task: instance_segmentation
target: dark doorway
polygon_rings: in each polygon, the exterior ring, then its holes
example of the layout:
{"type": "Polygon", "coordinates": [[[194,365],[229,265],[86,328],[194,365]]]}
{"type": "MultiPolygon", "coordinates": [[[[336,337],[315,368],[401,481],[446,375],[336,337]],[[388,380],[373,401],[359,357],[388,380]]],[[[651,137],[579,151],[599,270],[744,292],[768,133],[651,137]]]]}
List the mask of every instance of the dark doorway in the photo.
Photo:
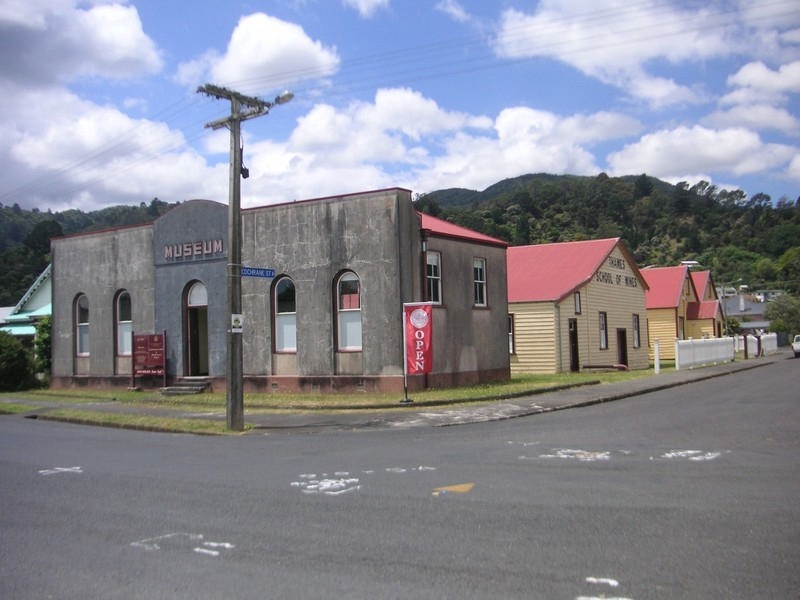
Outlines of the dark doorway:
{"type": "Polygon", "coordinates": [[[185,349],[184,373],[188,376],[209,376],[208,326],[207,291],[205,285],[200,282],[194,282],[190,287],[186,295],[185,310],[186,315],[184,345],[185,349]]]}
{"type": "Polygon", "coordinates": [[[578,324],[577,319],[573,318],[568,319],[569,335],[570,367],[570,372],[578,372],[580,369],[578,336],[578,324]]]}
{"type": "Polygon", "coordinates": [[[626,329],[622,328],[617,329],[617,337],[618,359],[618,364],[628,366],[627,334],[626,329]]]}

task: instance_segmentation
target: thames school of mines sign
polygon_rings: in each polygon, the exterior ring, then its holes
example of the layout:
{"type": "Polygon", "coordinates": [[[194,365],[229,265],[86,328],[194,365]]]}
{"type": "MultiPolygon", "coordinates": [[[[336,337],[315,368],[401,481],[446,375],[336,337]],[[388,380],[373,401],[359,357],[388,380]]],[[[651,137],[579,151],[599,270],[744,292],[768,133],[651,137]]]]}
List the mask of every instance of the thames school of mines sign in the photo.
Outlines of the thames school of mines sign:
{"type": "MultiPolygon", "coordinates": [[[[607,284],[634,288],[638,287],[638,281],[635,276],[624,273],[613,273],[606,271],[598,270],[595,276],[595,281],[607,284]]],[[[607,260],[607,265],[612,268],[626,272],[626,263],[624,259],[617,257],[610,256],[607,260]]]]}

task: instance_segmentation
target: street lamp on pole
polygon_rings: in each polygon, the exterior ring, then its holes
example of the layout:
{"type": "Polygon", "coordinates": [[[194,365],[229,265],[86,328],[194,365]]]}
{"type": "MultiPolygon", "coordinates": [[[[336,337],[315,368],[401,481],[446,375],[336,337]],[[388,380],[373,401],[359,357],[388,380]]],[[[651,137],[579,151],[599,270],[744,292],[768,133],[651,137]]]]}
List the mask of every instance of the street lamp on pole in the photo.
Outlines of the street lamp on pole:
{"type": "Polygon", "coordinates": [[[294,95],[287,91],[279,95],[271,102],[252,97],[218,86],[207,84],[198,88],[198,92],[220,99],[229,99],[231,104],[231,116],[210,122],[205,126],[215,130],[226,126],[231,132],[230,147],[228,230],[227,298],[229,319],[228,323],[226,385],[226,416],[228,429],[238,431],[244,430],[242,333],[243,325],[241,281],[242,255],[241,214],[241,179],[243,174],[241,136],[241,121],[267,114],[272,107],[290,102],[294,95]]]}

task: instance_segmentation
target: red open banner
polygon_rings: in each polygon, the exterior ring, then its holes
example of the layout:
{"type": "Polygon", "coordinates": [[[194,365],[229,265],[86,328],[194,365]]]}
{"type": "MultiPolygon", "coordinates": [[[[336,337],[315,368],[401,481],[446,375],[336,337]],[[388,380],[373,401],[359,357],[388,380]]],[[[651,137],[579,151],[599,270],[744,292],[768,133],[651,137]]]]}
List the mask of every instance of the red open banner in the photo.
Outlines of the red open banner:
{"type": "Polygon", "coordinates": [[[432,308],[430,303],[412,303],[403,305],[404,313],[405,361],[407,374],[419,374],[430,373],[432,369],[432,308]]]}

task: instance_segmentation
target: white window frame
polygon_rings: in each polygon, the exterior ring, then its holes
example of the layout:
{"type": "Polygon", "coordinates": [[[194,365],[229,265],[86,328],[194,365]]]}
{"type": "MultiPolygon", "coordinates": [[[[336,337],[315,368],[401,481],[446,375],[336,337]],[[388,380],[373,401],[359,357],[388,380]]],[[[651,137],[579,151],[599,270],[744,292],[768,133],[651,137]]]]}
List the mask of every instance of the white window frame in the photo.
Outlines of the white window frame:
{"type": "Polygon", "coordinates": [[[508,316],[508,332],[509,354],[511,355],[515,354],[515,321],[514,314],[510,313],[508,316]]]}
{"type": "Polygon", "coordinates": [[[282,276],[276,281],[273,291],[273,300],[274,322],[275,334],[274,338],[275,352],[280,353],[296,353],[297,349],[297,335],[296,288],[293,280],[287,276],[282,276]],[[283,285],[288,282],[294,291],[293,297],[291,302],[292,306],[283,308],[290,308],[293,310],[282,310],[282,302],[278,299],[283,285]]]}
{"type": "Polygon", "coordinates": [[[436,251],[426,251],[426,270],[427,300],[438,305],[442,304],[441,264],[441,253],[436,251]]]}
{"type": "Polygon", "coordinates": [[[633,344],[634,348],[640,348],[641,346],[640,318],[639,314],[633,314],[632,317],[633,339],[633,344]]]}
{"type": "Polygon", "coordinates": [[[357,274],[351,271],[346,271],[339,276],[336,281],[337,339],[337,350],[346,352],[361,351],[363,347],[361,311],[361,282],[357,274]],[[344,286],[352,287],[353,283],[357,286],[355,293],[343,294],[344,286]],[[351,297],[355,295],[355,300],[351,297]]]}
{"type": "Polygon", "coordinates": [[[132,300],[129,292],[122,290],[117,294],[115,306],[117,347],[117,356],[132,356],[132,300]],[[122,303],[123,299],[127,299],[127,314],[124,314],[122,303]]]}
{"type": "Polygon", "coordinates": [[[608,349],[609,345],[608,340],[608,321],[607,312],[601,311],[599,314],[599,323],[600,345],[600,349],[604,350],[608,349]]]}
{"type": "Polygon", "coordinates": [[[487,306],[486,279],[486,259],[475,257],[473,260],[473,305],[476,306],[483,307],[487,306]]]}
{"type": "Polygon", "coordinates": [[[81,294],[76,297],[75,304],[75,348],[77,356],[90,356],[90,306],[88,298],[85,294],[81,294]]]}

